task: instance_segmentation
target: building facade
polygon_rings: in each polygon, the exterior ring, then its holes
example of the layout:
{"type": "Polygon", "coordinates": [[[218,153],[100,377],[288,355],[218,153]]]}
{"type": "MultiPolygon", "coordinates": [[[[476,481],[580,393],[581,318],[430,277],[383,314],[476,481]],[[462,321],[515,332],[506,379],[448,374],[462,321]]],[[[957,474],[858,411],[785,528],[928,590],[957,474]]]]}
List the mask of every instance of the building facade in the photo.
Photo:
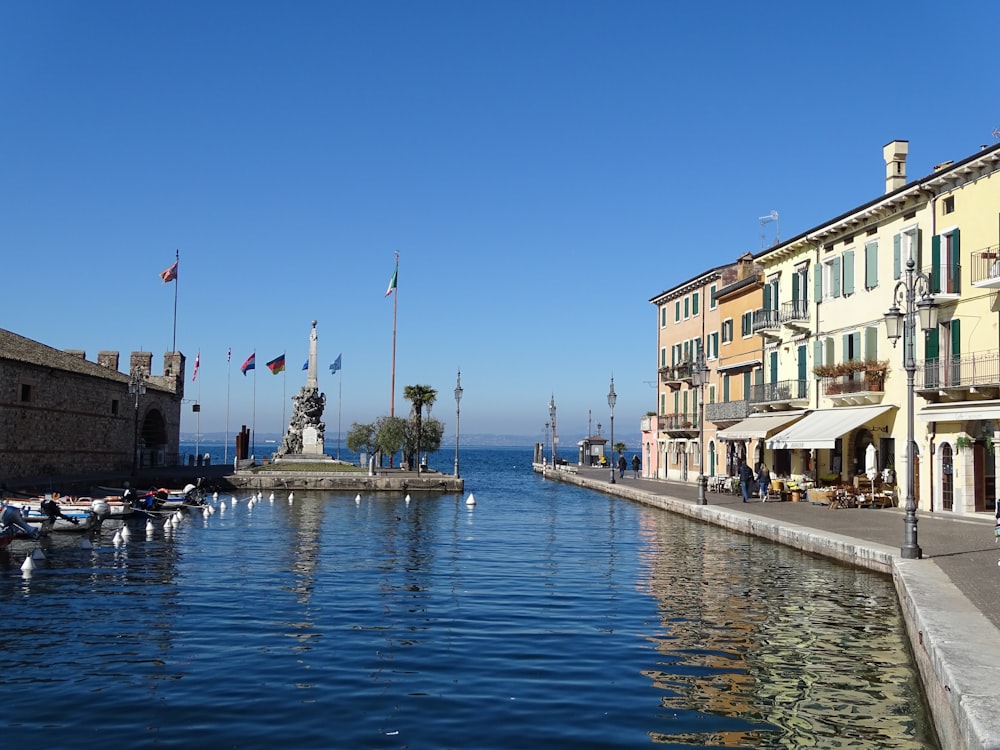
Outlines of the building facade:
{"type": "Polygon", "coordinates": [[[129,363],[129,375],[119,372],[119,353],[114,351],[100,351],[97,362],[88,361],[84,352],[57,350],[0,328],[0,475],[6,482],[61,477],[131,475],[134,469],[177,465],[185,359],[180,352],[165,353],[162,375],[152,375],[152,353],[132,352],[129,363]]]}

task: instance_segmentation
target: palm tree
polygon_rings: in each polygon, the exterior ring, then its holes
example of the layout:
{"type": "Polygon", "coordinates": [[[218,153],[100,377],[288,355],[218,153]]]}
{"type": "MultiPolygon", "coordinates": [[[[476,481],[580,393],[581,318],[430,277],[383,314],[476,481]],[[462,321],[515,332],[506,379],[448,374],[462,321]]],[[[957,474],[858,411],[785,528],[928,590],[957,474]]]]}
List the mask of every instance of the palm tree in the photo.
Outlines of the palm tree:
{"type": "Polygon", "coordinates": [[[437,394],[436,390],[426,385],[409,385],[404,387],[403,397],[411,403],[416,427],[416,453],[417,473],[420,474],[420,456],[423,410],[426,406],[429,415],[431,407],[435,401],[437,394]]]}

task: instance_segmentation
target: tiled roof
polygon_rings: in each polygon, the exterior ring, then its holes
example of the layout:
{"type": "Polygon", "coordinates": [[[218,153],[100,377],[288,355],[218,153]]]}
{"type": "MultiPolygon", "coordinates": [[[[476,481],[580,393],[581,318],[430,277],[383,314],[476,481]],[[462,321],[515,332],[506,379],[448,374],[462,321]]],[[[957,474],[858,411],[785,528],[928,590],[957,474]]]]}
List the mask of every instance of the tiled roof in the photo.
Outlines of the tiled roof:
{"type": "Polygon", "coordinates": [[[4,329],[0,329],[0,360],[8,360],[90,376],[120,381],[126,383],[130,380],[128,376],[66,352],[52,348],[4,329]]]}

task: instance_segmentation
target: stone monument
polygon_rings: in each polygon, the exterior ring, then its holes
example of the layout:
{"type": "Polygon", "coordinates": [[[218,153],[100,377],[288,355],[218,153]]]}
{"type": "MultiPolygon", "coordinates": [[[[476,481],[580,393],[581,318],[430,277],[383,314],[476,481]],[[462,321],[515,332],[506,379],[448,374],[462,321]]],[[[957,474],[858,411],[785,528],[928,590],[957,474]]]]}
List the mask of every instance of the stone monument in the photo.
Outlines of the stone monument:
{"type": "Polygon", "coordinates": [[[278,459],[307,458],[311,460],[333,460],[324,454],[324,440],[325,424],[321,421],[326,401],[325,394],[319,392],[317,377],[317,320],[312,320],[306,383],[293,398],[293,410],[290,422],[277,454],[278,459]]]}

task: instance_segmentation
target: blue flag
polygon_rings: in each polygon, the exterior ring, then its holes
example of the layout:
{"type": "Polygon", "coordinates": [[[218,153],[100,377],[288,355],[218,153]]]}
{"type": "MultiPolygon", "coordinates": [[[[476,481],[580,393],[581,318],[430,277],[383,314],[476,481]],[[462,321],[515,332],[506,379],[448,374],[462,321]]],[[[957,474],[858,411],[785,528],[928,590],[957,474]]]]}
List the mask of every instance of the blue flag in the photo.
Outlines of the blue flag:
{"type": "Polygon", "coordinates": [[[302,369],[303,370],[308,370],[309,363],[308,360],[303,364],[302,369]]]}
{"type": "Polygon", "coordinates": [[[335,373],[339,371],[342,365],[341,362],[342,354],[339,354],[334,363],[330,365],[330,369],[331,373],[335,373]]]}

